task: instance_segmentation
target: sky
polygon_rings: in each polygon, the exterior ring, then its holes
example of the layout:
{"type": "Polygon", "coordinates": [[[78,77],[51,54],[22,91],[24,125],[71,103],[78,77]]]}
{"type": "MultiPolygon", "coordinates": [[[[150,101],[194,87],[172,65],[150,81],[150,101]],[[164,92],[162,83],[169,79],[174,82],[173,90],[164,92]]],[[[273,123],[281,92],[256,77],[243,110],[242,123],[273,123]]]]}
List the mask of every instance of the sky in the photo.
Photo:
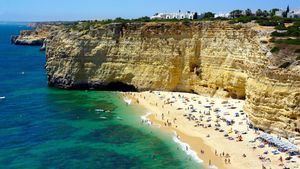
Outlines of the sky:
{"type": "Polygon", "coordinates": [[[300,0],[0,0],[0,21],[63,21],[104,19],[120,17],[127,18],[137,18],[143,16],[150,16],[157,12],[175,12],[179,10],[184,11],[204,12],[211,11],[215,13],[229,12],[235,9],[245,9],[249,8],[254,11],[258,9],[286,8],[289,4],[291,9],[300,9],[300,0]]]}

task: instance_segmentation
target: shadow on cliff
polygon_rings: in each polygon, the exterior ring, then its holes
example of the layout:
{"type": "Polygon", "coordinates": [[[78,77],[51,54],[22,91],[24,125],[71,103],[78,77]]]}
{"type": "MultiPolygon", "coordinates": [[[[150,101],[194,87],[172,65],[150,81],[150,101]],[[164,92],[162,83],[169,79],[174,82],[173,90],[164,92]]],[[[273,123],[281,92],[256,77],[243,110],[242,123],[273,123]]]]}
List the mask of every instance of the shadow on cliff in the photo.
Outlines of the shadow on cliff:
{"type": "Polygon", "coordinates": [[[134,92],[138,91],[133,85],[129,85],[121,82],[112,82],[108,84],[107,85],[96,88],[96,89],[108,91],[121,91],[126,92],[130,91],[134,92]]]}
{"type": "Polygon", "coordinates": [[[138,91],[136,87],[132,85],[131,85],[121,82],[117,81],[119,82],[111,82],[107,84],[103,84],[95,83],[90,84],[86,83],[82,84],[75,84],[64,86],[66,85],[56,85],[61,83],[52,83],[48,84],[49,87],[60,88],[58,89],[76,90],[91,90],[108,91],[114,91],[131,92],[136,92],[138,91]]]}

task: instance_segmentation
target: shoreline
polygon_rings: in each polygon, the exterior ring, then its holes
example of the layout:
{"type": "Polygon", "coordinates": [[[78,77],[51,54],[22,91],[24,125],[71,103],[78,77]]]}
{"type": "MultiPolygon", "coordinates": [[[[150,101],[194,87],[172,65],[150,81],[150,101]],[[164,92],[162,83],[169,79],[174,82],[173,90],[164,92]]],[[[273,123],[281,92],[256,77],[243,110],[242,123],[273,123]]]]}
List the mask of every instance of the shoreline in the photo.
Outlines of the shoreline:
{"type": "MultiPolygon", "coordinates": [[[[281,155],[284,159],[286,154],[280,154],[280,156],[274,156],[271,154],[266,155],[269,161],[259,160],[258,156],[262,155],[267,151],[271,152],[272,148],[253,149],[248,141],[253,139],[259,134],[252,131],[244,124],[239,127],[246,129],[248,133],[243,136],[245,141],[240,142],[232,140],[230,141],[225,138],[222,133],[214,131],[213,127],[202,126],[202,128],[195,125],[193,120],[187,120],[184,116],[184,114],[189,108],[183,110],[177,107],[185,107],[181,104],[171,103],[166,104],[166,100],[162,99],[162,97],[179,99],[175,95],[183,95],[184,97],[191,98],[193,97],[203,99],[197,103],[208,101],[207,103],[212,102],[217,105],[216,107],[220,106],[220,103],[227,103],[236,110],[242,109],[238,112],[242,112],[243,101],[239,100],[214,98],[197,95],[196,94],[172,92],[148,92],[132,93],[122,93],[123,98],[128,98],[132,99],[132,104],[137,104],[143,106],[150,112],[143,116],[142,118],[149,120],[151,124],[160,126],[159,128],[168,132],[177,133],[179,137],[179,141],[190,146],[191,151],[195,151],[195,154],[203,161],[203,165],[208,168],[231,169],[237,168],[238,169],[260,169],[264,167],[271,168],[283,168],[278,159],[281,155]],[[228,164],[228,158],[230,161],[228,164]]],[[[297,160],[296,163],[286,164],[285,162],[284,166],[293,166],[297,165],[297,160]]],[[[196,107],[195,103],[188,106],[192,105],[196,107]]],[[[298,168],[298,166],[290,168],[298,168]]]]}
{"type": "Polygon", "coordinates": [[[193,150],[189,144],[183,141],[189,139],[190,136],[188,136],[174,128],[167,127],[163,126],[163,123],[155,119],[155,118],[151,112],[149,112],[142,116],[141,115],[142,123],[145,123],[150,126],[154,126],[160,128],[160,129],[170,133],[171,130],[173,132],[172,139],[177,145],[181,146],[181,148],[186,154],[194,159],[197,163],[202,163],[203,165],[203,160],[198,156],[197,152],[193,150]]]}
{"type": "MultiPolygon", "coordinates": [[[[204,167],[209,168],[216,168],[223,169],[227,168],[222,164],[223,163],[219,160],[214,159],[213,152],[209,146],[205,145],[201,139],[201,138],[194,137],[186,134],[175,128],[171,127],[165,127],[161,121],[159,121],[152,116],[153,117],[149,117],[149,119],[154,125],[158,125],[157,124],[161,126],[160,129],[171,133],[174,133],[173,137],[178,137],[177,138],[181,143],[189,145],[188,146],[188,151],[196,152],[195,153],[196,156],[197,154],[197,158],[196,162],[202,161],[201,162],[201,163],[204,167]],[[214,161],[213,165],[209,167],[209,160],[210,160],[214,161]],[[197,153],[202,151],[204,151],[205,154],[201,154],[197,153]],[[212,166],[217,166],[215,167],[212,166]],[[176,136],[175,134],[176,132],[176,136]]],[[[187,150],[183,150],[189,156],[191,155],[189,154],[188,154],[187,150]]],[[[174,139],[172,140],[177,144],[178,144],[174,139]]]]}
{"type": "MultiPolygon", "coordinates": [[[[213,151],[210,147],[205,144],[201,138],[199,138],[188,135],[185,133],[173,127],[164,126],[164,124],[160,121],[159,121],[152,115],[149,119],[154,125],[158,125],[157,124],[161,126],[160,129],[161,129],[168,132],[175,133],[179,137],[179,141],[189,146],[188,150],[196,153],[198,159],[201,160],[201,164],[207,168],[212,168],[212,166],[216,166],[218,169],[228,168],[224,166],[220,160],[215,158],[214,155],[213,151]],[[214,164],[211,166],[209,166],[209,160],[213,161],[215,163],[211,163],[214,164]],[[200,152],[203,151],[205,152],[202,154],[196,152],[200,152]]],[[[187,155],[189,156],[189,154],[184,150],[187,155]]],[[[174,141],[174,138],[173,141],[177,144],[179,144],[174,141]]]]}
{"type": "MultiPolygon", "coordinates": [[[[201,138],[188,135],[174,127],[170,126],[165,126],[163,121],[159,120],[151,111],[156,111],[157,109],[146,102],[142,102],[135,96],[129,94],[131,93],[122,93],[125,102],[127,103],[129,102],[125,101],[126,97],[132,99],[130,104],[137,104],[146,108],[148,112],[140,117],[148,125],[157,127],[162,130],[169,133],[173,133],[173,137],[172,139],[178,146],[179,142],[178,144],[174,139],[174,137],[178,137],[176,138],[181,142],[179,143],[185,144],[189,146],[189,151],[195,152],[195,154],[197,159],[192,159],[194,160],[202,165],[206,168],[230,169],[230,167],[225,167],[221,160],[215,158],[213,151],[209,146],[205,144],[201,138]],[[211,166],[209,166],[209,162],[210,160],[214,162],[211,166]],[[204,151],[203,155],[196,152],[201,152],[201,151],[204,151]]],[[[187,150],[182,150],[187,154],[185,155],[190,156],[186,151],[187,150]]]]}

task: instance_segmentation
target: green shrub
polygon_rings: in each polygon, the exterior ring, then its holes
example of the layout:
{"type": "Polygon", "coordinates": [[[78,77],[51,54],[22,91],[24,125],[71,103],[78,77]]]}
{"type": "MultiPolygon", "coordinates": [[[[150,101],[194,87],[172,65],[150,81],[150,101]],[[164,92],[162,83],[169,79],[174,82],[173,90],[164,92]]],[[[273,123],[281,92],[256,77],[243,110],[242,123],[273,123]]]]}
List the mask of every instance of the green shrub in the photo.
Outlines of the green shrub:
{"type": "Polygon", "coordinates": [[[191,22],[192,21],[188,19],[184,19],[182,22],[184,25],[189,26],[191,22]]]}
{"type": "Polygon", "coordinates": [[[288,36],[288,33],[286,32],[280,33],[282,32],[275,31],[271,33],[271,36],[276,37],[283,37],[288,36]]]}
{"type": "Polygon", "coordinates": [[[279,30],[287,30],[286,26],[284,25],[286,24],[280,23],[274,27],[276,28],[274,29],[279,30]]]}
{"type": "MultiPolygon", "coordinates": [[[[273,26],[284,25],[284,23],[294,23],[299,21],[299,19],[291,18],[283,18],[274,16],[274,17],[271,18],[263,17],[256,18],[256,21],[259,25],[264,26],[273,26]]],[[[279,30],[281,30],[280,28],[279,30]]]]}
{"type": "Polygon", "coordinates": [[[295,25],[288,27],[288,34],[291,36],[300,37],[300,30],[299,26],[293,26],[295,25]]]}
{"type": "Polygon", "coordinates": [[[285,37],[289,36],[296,37],[300,37],[300,22],[299,21],[295,22],[292,26],[286,27],[283,25],[285,24],[280,24],[275,27],[275,29],[280,30],[287,30],[286,32],[280,33],[277,31],[272,32],[272,34],[271,35],[275,37],[285,37]]]}
{"type": "Polygon", "coordinates": [[[295,20],[292,18],[283,18],[283,22],[286,23],[293,23],[295,20]]]}
{"type": "Polygon", "coordinates": [[[214,18],[215,14],[211,12],[207,12],[202,15],[204,15],[203,18],[214,18]]]}
{"type": "Polygon", "coordinates": [[[270,51],[272,52],[270,53],[277,53],[281,50],[277,47],[273,47],[270,51]]]}
{"type": "Polygon", "coordinates": [[[150,22],[151,21],[150,17],[146,16],[136,19],[134,19],[134,21],[141,22],[150,22]]]}
{"type": "Polygon", "coordinates": [[[251,22],[251,21],[256,19],[256,17],[252,16],[244,16],[236,18],[235,18],[229,21],[229,23],[233,24],[236,23],[246,23],[251,22]]]}
{"type": "Polygon", "coordinates": [[[274,44],[275,43],[282,44],[297,45],[300,45],[300,39],[293,39],[287,38],[289,39],[281,39],[275,40],[274,44]]]}
{"type": "Polygon", "coordinates": [[[268,20],[260,19],[256,21],[259,25],[264,26],[275,26],[279,25],[280,22],[279,22],[275,20],[268,20]]]}

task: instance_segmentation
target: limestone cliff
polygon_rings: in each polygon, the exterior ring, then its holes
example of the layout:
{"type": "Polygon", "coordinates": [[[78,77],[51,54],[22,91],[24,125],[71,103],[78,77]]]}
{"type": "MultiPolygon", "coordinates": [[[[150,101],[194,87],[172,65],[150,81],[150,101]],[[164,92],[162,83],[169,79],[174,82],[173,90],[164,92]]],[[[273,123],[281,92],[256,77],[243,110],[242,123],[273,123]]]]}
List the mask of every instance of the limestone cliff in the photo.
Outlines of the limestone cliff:
{"type": "Polygon", "coordinates": [[[46,47],[45,40],[51,32],[58,28],[58,26],[45,24],[39,24],[41,25],[37,25],[31,30],[22,30],[19,35],[13,36],[11,38],[11,43],[15,44],[16,45],[20,45],[37,46],[41,46],[41,50],[45,50],[46,47]]]}
{"type": "Polygon", "coordinates": [[[300,69],[299,61],[284,69],[279,68],[274,64],[269,42],[270,31],[259,29],[254,23],[244,24],[230,24],[226,22],[214,22],[172,23],[146,23],[112,24],[104,25],[96,24],[84,29],[76,27],[63,29],[52,34],[47,41],[47,62],[46,67],[49,85],[67,89],[84,89],[88,88],[101,89],[107,89],[117,87],[122,87],[133,90],[160,90],[194,92],[204,94],[246,99],[245,110],[255,125],[263,129],[272,130],[284,134],[298,133],[300,112],[300,69]]]}

